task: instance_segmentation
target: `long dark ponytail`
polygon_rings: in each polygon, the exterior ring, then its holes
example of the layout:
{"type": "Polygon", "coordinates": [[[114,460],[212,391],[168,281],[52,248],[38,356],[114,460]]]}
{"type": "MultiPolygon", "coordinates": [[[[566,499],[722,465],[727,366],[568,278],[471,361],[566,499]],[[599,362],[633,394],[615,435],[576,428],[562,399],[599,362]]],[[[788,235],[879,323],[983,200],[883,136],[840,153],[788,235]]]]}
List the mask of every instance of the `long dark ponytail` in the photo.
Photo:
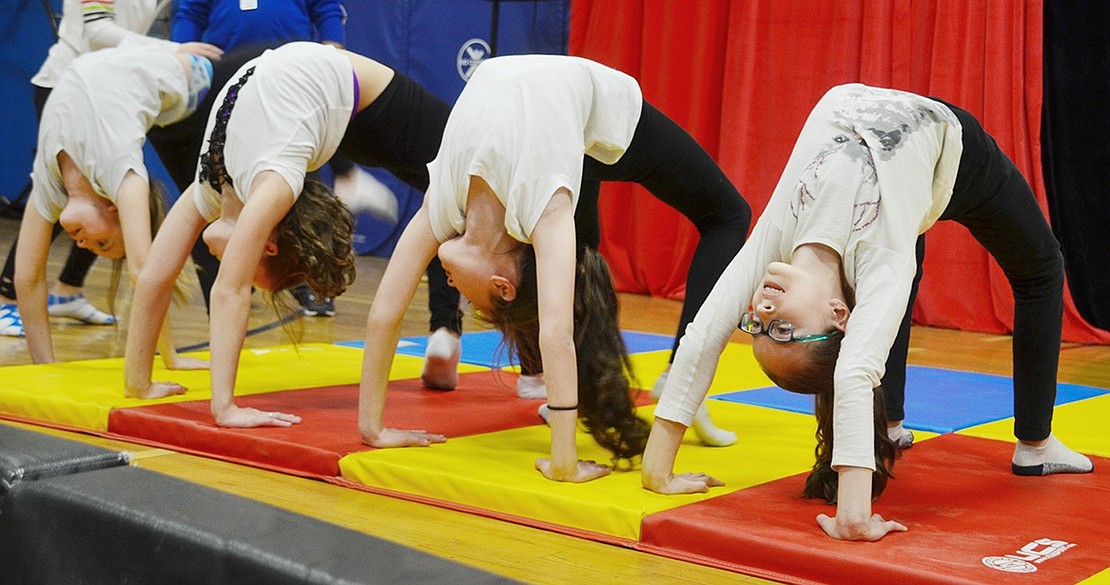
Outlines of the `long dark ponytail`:
{"type": "MultiPolygon", "coordinates": [[[[629,461],[643,453],[650,428],[649,423],[635,416],[635,405],[630,394],[629,378],[633,376],[630,359],[619,328],[618,301],[607,263],[599,253],[583,246],[579,250],[575,278],[574,319],[574,336],[577,367],[579,416],[595,441],[612,453],[614,462],[629,461]]],[[[522,363],[532,365],[537,371],[542,363],[539,347],[538,297],[534,249],[527,246],[520,267],[520,282],[515,299],[510,302],[496,301],[493,313],[482,317],[500,330],[509,350],[517,355],[522,363]]]]}
{"type": "MultiPolygon", "coordinates": [[[[837,503],[838,475],[831,465],[834,441],[833,424],[833,375],[843,335],[834,335],[831,339],[807,344],[811,348],[809,359],[798,363],[788,372],[773,372],[764,368],[765,373],[778,386],[789,391],[815,395],[816,438],[815,462],[803,489],[803,497],[824,499],[829,504],[837,503]]],[[[872,499],[876,498],[884,491],[889,479],[894,477],[893,470],[894,462],[899,453],[897,447],[888,435],[884,392],[880,386],[873,389],[875,471],[872,478],[872,499]]]]}

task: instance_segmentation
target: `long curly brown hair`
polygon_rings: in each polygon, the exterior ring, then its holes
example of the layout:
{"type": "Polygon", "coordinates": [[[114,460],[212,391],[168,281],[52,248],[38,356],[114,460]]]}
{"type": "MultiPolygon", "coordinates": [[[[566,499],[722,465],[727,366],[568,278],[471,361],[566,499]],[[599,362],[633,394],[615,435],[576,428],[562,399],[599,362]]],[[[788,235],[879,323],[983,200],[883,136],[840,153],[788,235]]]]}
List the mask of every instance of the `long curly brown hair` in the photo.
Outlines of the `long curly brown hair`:
{"type": "MultiPolygon", "coordinates": [[[[651,425],[635,415],[635,405],[631,395],[629,379],[634,378],[631,364],[618,323],[618,300],[607,263],[599,253],[583,246],[579,249],[575,279],[574,318],[574,337],[577,366],[579,416],[595,441],[612,453],[614,463],[630,462],[643,453],[651,425]]],[[[528,245],[522,254],[519,269],[520,279],[514,300],[507,302],[495,298],[493,313],[479,316],[500,330],[510,352],[515,352],[522,363],[533,365],[538,372],[542,363],[539,348],[538,292],[534,249],[528,245]]]]}
{"type": "MultiPolygon", "coordinates": [[[[815,462],[803,490],[803,497],[824,499],[829,505],[837,502],[838,476],[831,463],[834,440],[833,427],[833,402],[834,372],[842,341],[844,335],[835,335],[830,339],[805,344],[810,348],[809,359],[795,362],[793,368],[785,372],[773,372],[764,367],[764,371],[777,386],[793,392],[815,395],[815,417],[817,422],[815,456],[815,462]]],[[[899,453],[895,443],[888,437],[885,398],[882,388],[878,385],[873,392],[875,469],[872,480],[872,499],[876,498],[884,491],[889,479],[894,477],[893,470],[895,460],[899,453]]]]}
{"type": "Polygon", "coordinates": [[[306,179],[303,190],[291,209],[275,229],[278,254],[263,257],[262,266],[276,284],[273,293],[285,290],[304,282],[321,297],[333,298],[342,294],[355,279],[355,261],[352,243],[354,227],[354,215],[321,181],[306,179]]]}

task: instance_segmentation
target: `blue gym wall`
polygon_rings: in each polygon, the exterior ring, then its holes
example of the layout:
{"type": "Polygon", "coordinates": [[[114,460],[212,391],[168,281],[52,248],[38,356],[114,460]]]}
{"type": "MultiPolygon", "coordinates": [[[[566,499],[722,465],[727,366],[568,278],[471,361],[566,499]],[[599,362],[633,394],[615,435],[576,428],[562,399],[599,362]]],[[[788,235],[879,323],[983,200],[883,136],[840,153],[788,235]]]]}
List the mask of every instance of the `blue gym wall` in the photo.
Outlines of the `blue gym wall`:
{"type": "MultiPolygon", "coordinates": [[[[28,184],[37,129],[30,80],[42,63],[54,39],[51,26],[39,0],[5,0],[5,8],[0,11],[0,99],[4,112],[0,125],[0,196],[12,199],[28,184]],[[7,8],[8,2],[15,4],[12,9],[7,8]]],[[[61,9],[61,0],[50,0],[56,11],[61,9]]],[[[6,246],[0,244],[0,251],[6,252],[6,246]]]]}
{"type": "MultiPolygon", "coordinates": [[[[474,60],[484,58],[493,42],[491,24],[495,2],[489,0],[347,0],[346,47],[390,65],[408,75],[448,102],[453,103],[465,84],[464,76],[474,60]]],[[[6,0],[14,3],[14,9],[0,11],[0,103],[6,106],[0,148],[0,195],[12,198],[27,184],[33,156],[36,128],[30,80],[43,61],[54,37],[40,0],[6,0]]],[[[500,0],[497,54],[552,53],[565,54],[569,24],[570,0],[500,0]]],[[[383,171],[372,171],[400,197],[402,222],[390,226],[367,216],[360,216],[355,245],[360,254],[389,255],[407,219],[418,209],[422,196],[383,171]]],[[[152,172],[168,184],[172,184],[148,147],[147,154],[152,172]]],[[[49,0],[55,11],[60,13],[62,0],[49,0]]]]}

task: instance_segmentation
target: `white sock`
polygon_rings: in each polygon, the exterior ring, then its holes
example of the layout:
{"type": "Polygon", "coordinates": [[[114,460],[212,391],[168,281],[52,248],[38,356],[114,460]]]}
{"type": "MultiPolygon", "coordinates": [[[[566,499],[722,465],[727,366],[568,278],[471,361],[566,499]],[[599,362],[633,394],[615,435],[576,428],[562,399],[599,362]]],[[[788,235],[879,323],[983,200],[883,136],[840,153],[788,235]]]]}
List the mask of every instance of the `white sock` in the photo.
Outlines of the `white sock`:
{"type": "MultiPolygon", "coordinates": [[[[718,428],[710,417],[708,412],[707,401],[703,401],[696,414],[691,426],[700,440],[707,446],[723,447],[735,444],[737,440],[736,433],[718,428]]],[[[669,371],[669,366],[657,379],[652,388],[651,393],[653,399],[658,402],[662,394],[667,382],[669,371]]]]}
{"type": "Polygon", "coordinates": [[[543,374],[542,373],[535,375],[519,375],[517,385],[517,396],[524,399],[542,399],[546,398],[546,387],[543,374]]]}
{"type": "Polygon", "coordinates": [[[902,421],[899,421],[892,426],[888,426],[887,432],[890,439],[900,449],[908,449],[913,446],[914,436],[912,432],[904,427],[902,421]]]}
{"type": "Polygon", "coordinates": [[[430,389],[441,390],[451,390],[456,387],[458,380],[458,366],[461,355],[461,342],[457,335],[446,328],[440,328],[430,336],[426,350],[424,367],[421,377],[424,386],[430,389]]]}
{"type": "Polygon", "coordinates": [[[1072,450],[1059,441],[1054,435],[1050,434],[1047,443],[1041,447],[1033,447],[1020,442],[1016,445],[1012,463],[1014,473],[1021,475],[1048,475],[1058,473],[1086,473],[1093,470],[1093,464],[1088,457],[1072,450]]]}
{"type": "Polygon", "coordinates": [[[545,422],[543,423],[550,425],[550,419],[549,421],[550,413],[549,404],[545,403],[540,405],[537,411],[538,416],[545,422]]]}
{"type": "Polygon", "coordinates": [[[735,444],[737,440],[737,435],[733,432],[718,428],[710,418],[707,405],[707,401],[703,401],[698,410],[691,426],[695,433],[702,442],[708,446],[721,447],[729,446],[735,444]]]}

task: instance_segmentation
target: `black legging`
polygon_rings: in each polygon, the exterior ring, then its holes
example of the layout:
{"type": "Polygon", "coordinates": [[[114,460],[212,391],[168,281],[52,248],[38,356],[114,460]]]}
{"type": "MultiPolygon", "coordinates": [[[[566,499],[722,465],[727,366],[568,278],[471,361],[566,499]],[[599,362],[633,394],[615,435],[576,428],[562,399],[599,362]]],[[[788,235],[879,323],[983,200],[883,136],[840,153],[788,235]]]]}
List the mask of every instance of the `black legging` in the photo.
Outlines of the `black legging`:
{"type": "MultiPolygon", "coordinates": [[[[59,281],[64,284],[78,288],[82,288],[88,272],[96,258],[95,254],[87,249],[81,248],[74,242],[62,271],[59,276],[59,281]]],[[[14,284],[15,259],[17,251],[18,236],[12,243],[6,260],[0,275],[0,295],[13,299],[17,299],[14,284]]],[[[33,85],[34,92],[33,96],[37,120],[41,121],[42,114],[47,98],[53,89],[33,85]]],[[[51,238],[51,242],[63,231],[59,224],[55,224],[51,238]]]]}
{"type": "Polygon", "coordinates": [[[700,236],[686,279],[686,295],[671,355],[672,362],[680,339],[687,325],[691,322],[722,273],[738,252],[746,239],[751,219],[751,208],[709,154],[682,128],[645,100],[641,115],[629,148],[614,165],[606,165],[589,157],[585,158],[581,191],[575,214],[577,237],[580,243],[596,248],[600,241],[600,226],[598,214],[598,198],[601,181],[621,181],[638,183],[659,199],[680,212],[694,224],[700,236]]]}
{"type": "MultiPolygon", "coordinates": [[[[1062,328],[1064,271],[1061,251],[1027,181],[971,114],[941,100],[935,100],[948,106],[961,122],[963,150],[951,200],[940,219],[956,221],[966,227],[1000,265],[1012,288],[1015,301],[1013,341],[1014,414],[1014,433],[1019,440],[1036,441],[1047,438],[1051,429],[1062,328]]],[[[888,400],[888,415],[893,420],[901,420],[905,386],[885,388],[888,400]]]]}
{"type": "MultiPolygon", "coordinates": [[[[407,184],[423,193],[427,190],[430,181],[426,165],[436,157],[450,110],[450,106],[398,71],[382,94],[370,105],[355,116],[350,123],[338,151],[356,163],[386,169],[407,184]]],[[[428,266],[430,325],[431,332],[444,326],[457,333],[461,332],[462,316],[459,306],[459,292],[448,285],[446,275],[437,256],[428,266]]]]}

